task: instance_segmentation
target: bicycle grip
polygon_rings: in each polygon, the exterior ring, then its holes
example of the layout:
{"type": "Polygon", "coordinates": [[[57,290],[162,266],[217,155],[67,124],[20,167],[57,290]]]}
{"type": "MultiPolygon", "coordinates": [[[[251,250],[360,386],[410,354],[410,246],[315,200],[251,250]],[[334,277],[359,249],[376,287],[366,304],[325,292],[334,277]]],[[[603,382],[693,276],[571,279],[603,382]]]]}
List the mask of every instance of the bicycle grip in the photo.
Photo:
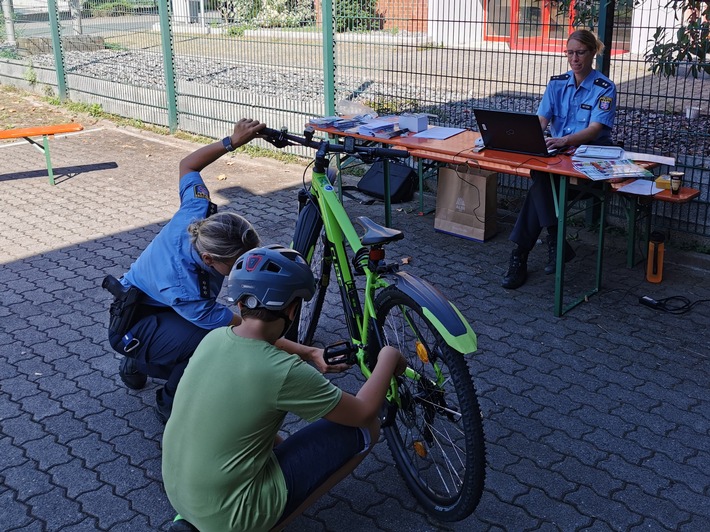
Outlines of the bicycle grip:
{"type": "Polygon", "coordinates": [[[405,150],[394,149],[388,148],[373,148],[373,155],[377,157],[392,158],[406,158],[410,156],[409,152],[405,150]]]}

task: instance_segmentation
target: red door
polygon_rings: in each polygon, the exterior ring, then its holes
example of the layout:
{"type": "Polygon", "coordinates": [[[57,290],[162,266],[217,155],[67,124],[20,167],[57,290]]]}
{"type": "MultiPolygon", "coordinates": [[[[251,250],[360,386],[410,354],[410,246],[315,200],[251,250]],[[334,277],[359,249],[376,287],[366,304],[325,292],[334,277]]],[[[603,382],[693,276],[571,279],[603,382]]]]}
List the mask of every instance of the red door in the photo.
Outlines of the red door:
{"type": "Polygon", "coordinates": [[[556,3],[549,0],[511,0],[511,6],[510,19],[511,23],[510,40],[510,47],[514,50],[526,50],[561,53],[564,47],[567,37],[572,30],[571,17],[557,8],[556,3]]]}

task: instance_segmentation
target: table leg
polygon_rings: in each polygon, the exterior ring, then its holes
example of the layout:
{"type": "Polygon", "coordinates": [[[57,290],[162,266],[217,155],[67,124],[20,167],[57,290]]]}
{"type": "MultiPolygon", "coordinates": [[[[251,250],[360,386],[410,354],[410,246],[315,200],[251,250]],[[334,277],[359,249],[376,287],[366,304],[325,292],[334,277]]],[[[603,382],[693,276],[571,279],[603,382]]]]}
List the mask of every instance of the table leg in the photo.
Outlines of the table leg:
{"type": "MultiPolygon", "coordinates": [[[[568,183],[568,176],[560,176],[559,194],[555,194],[555,186],[552,182],[553,197],[557,195],[556,200],[558,220],[557,249],[555,279],[554,315],[559,318],[564,312],[563,307],[564,285],[564,270],[565,266],[564,257],[564,248],[566,240],[567,215],[568,211],[567,205],[568,183]]],[[[551,175],[549,179],[554,179],[551,175]]]]}
{"type": "Polygon", "coordinates": [[[565,268],[564,257],[564,250],[566,239],[567,218],[569,214],[568,198],[568,184],[569,178],[565,176],[560,176],[558,231],[558,242],[556,262],[555,305],[554,313],[556,317],[560,317],[566,312],[579,304],[588,300],[589,296],[600,291],[601,287],[606,211],[609,186],[605,181],[602,185],[602,191],[588,191],[600,202],[599,231],[597,255],[595,266],[595,280],[593,288],[580,296],[566,307],[564,305],[564,272],[565,268]]]}
{"type": "Polygon", "coordinates": [[[55,185],[54,174],[51,161],[49,146],[49,139],[48,135],[43,135],[43,145],[46,164],[48,172],[49,180],[50,185],[55,185]]]}
{"type": "Polygon", "coordinates": [[[423,187],[424,175],[423,160],[418,158],[417,168],[419,185],[419,215],[424,215],[423,200],[423,187]]]}

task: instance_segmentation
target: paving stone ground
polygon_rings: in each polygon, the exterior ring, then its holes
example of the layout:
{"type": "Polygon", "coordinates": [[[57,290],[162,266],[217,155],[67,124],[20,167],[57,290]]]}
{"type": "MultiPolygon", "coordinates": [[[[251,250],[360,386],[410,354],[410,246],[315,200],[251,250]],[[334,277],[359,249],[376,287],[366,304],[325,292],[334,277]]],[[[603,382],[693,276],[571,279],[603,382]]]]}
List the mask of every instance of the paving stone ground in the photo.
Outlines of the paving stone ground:
{"type": "MultiPolygon", "coordinates": [[[[606,242],[603,290],[561,318],[553,317],[553,277],[544,275],[545,249],[532,251],[529,283],[515,292],[499,287],[511,246],[507,239],[514,216],[500,210],[498,236],[483,245],[434,232],[434,215],[419,216],[416,200],[396,207],[392,224],[405,230],[406,239],[390,248],[391,259],[413,258],[405,268],[437,285],[469,319],[479,337],[479,351],[468,360],[484,417],[488,461],[485,492],[475,513],[462,523],[444,524],[430,520],[417,505],[398,474],[384,441],[357,471],[311,508],[288,529],[293,531],[574,530],[710,530],[710,373],[708,324],[710,303],[700,303],[684,315],[661,313],[638,304],[639,297],[684,297],[692,302],[710,299],[707,259],[704,255],[668,249],[662,284],[646,283],[642,265],[625,268],[625,239],[611,234],[606,242]]],[[[165,530],[174,514],[164,493],[160,473],[162,427],[152,412],[158,381],[137,392],[124,388],[117,375],[119,359],[106,341],[109,295],[99,286],[105,274],[121,275],[177,208],[177,163],[195,144],[97,123],[81,134],[53,140],[52,147],[58,185],[48,185],[43,156],[27,145],[0,149],[0,251],[0,531],[165,530]]],[[[220,206],[249,216],[266,241],[288,243],[296,211],[296,197],[304,167],[242,156],[223,158],[205,171],[207,183],[220,206]]],[[[595,234],[578,226],[571,231],[578,258],[569,264],[570,290],[591,284],[595,234]]],[[[334,305],[327,305],[319,341],[337,341],[342,322],[334,305]]],[[[364,205],[347,197],[350,213],[384,221],[382,204],[364,205]]],[[[342,388],[355,391],[360,381],[353,373],[333,377],[342,388]]],[[[426,195],[425,204],[432,207],[436,198],[426,195]]]]}

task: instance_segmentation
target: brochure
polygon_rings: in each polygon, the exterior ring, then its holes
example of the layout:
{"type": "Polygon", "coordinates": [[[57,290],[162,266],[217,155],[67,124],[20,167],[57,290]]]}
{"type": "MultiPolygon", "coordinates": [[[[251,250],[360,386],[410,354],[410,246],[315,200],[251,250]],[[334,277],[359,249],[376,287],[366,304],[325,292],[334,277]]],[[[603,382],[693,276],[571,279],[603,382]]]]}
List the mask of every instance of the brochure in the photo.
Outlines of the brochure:
{"type": "Polygon", "coordinates": [[[653,175],[650,171],[638,165],[627,159],[614,160],[598,159],[600,160],[577,161],[573,161],[573,167],[578,171],[586,175],[590,180],[599,180],[634,177],[652,177],[653,175]]]}
{"type": "Polygon", "coordinates": [[[590,159],[621,159],[624,155],[624,151],[621,147],[611,146],[581,145],[574,151],[573,160],[579,158],[590,159]]]}

